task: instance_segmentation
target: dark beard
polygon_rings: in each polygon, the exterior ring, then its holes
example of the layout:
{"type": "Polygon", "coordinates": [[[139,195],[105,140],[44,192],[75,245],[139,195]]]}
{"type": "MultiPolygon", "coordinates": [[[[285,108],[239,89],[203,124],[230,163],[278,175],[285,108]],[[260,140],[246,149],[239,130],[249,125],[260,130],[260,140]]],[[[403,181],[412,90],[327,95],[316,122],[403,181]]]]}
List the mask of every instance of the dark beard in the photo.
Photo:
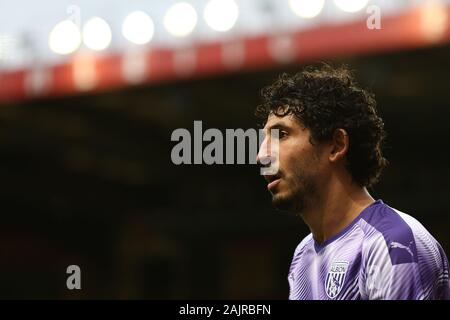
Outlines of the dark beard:
{"type": "Polygon", "coordinates": [[[311,178],[304,175],[298,172],[290,181],[285,181],[292,185],[291,189],[289,194],[285,195],[275,194],[272,197],[272,204],[277,210],[291,212],[301,215],[309,206],[312,203],[313,199],[316,194],[316,188],[311,178]],[[292,180],[296,181],[293,184],[292,180]]]}
{"type": "Polygon", "coordinates": [[[291,212],[301,212],[303,211],[305,206],[303,198],[299,193],[293,193],[291,194],[286,196],[276,195],[276,194],[272,196],[272,204],[277,210],[291,212]]]}

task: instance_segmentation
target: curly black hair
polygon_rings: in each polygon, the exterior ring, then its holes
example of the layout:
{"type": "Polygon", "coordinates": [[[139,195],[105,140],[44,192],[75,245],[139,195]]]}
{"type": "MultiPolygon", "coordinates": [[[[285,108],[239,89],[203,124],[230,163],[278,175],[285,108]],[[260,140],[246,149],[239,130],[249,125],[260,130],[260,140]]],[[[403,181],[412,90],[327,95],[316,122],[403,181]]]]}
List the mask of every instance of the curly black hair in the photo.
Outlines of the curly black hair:
{"type": "Polygon", "coordinates": [[[382,171],[388,164],[382,153],[382,144],[386,136],[383,120],[377,115],[376,104],[373,94],[361,88],[357,83],[351,71],[345,65],[335,68],[327,64],[316,67],[307,67],[302,71],[292,76],[284,73],[272,84],[261,90],[262,103],[256,107],[256,115],[266,121],[269,115],[283,116],[291,114],[305,127],[311,132],[311,144],[332,139],[334,131],[339,128],[345,129],[349,136],[349,148],[346,157],[346,168],[350,173],[354,182],[363,187],[370,187],[377,182],[382,171]]]}

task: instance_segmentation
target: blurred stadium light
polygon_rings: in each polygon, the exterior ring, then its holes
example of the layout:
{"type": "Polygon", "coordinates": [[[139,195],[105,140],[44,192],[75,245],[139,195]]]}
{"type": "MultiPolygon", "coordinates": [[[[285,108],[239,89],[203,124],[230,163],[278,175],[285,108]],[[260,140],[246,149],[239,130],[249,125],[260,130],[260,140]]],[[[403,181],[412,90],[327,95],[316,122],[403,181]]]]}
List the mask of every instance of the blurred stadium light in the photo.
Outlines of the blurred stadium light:
{"type": "Polygon", "coordinates": [[[142,45],[148,43],[152,39],[154,32],[154,25],[152,19],[144,12],[140,11],[136,11],[129,14],[125,19],[122,26],[122,33],[125,38],[129,41],[133,43],[138,45],[142,45]]]}
{"type": "Polygon", "coordinates": [[[230,30],[235,24],[238,18],[239,14],[239,8],[234,0],[211,0],[206,4],[204,11],[204,18],[206,22],[213,30],[221,32],[225,32],[230,30]]]}
{"type": "Polygon", "coordinates": [[[324,6],[325,2],[324,0],[289,0],[289,3],[291,8],[295,14],[302,18],[313,18],[317,16],[322,10],[324,6]]]}
{"type": "Polygon", "coordinates": [[[95,51],[101,51],[106,49],[110,45],[112,36],[111,30],[107,22],[103,19],[99,17],[93,17],[84,25],[82,34],[84,43],[87,47],[95,51]]]}
{"type": "Polygon", "coordinates": [[[79,47],[81,43],[81,36],[79,28],[75,23],[67,19],[60,22],[54,27],[50,33],[49,38],[49,46],[52,51],[58,54],[66,55],[75,52],[79,47]]]}
{"type": "Polygon", "coordinates": [[[335,4],[342,10],[346,12],[356,12],[361,10],[366,7],[369,1],[370,0],[355,0],[351,1],[345,0],[334,0],[335,4]]]}
{"type": "Polygon", "coordinates": [[[178,37],[184,37],[190,34],[194,29],[197,23],[197,13],[194,7],[190,3],[184,2],[180,2],[171,6],[166,13],[164,17],[164,25],[168,32],[172,35],[178,37]]]}
{"type": "Polygon", "coordinates": [[[450,0],[407,1],[401,0],[345,0],[323,1],[299,0],[200,0],[135,3],[100,1],[74,1],[70,4],[47,0],[35,4],[19,1],[0,3],[0,81],[0,102],[20,100],[41,95],[56,95],[75,94],[80,91],[109,89],[143,82],[153,82],[249,69],[265,68],[278,64],[350,54],[366,53],[425,46],[448,41],[450,37],[448,18],[450,0]],[[376,13],[381,15],[381,28],[369,28],[368,21],[376,13]],[[46,86],[36,85],[40,78],[35,75],[45,74],[46,86]],[[27,19],[21,9],[25,4],[33,18],[27,19]],[[34,83],[33,88],[45,87],[45,90],[29,90],[29,83],[34,83]],[[87,56],[81,42],[90,50],[87,56]],[[29,45],[15,45],[24,41],[29,45]]]}

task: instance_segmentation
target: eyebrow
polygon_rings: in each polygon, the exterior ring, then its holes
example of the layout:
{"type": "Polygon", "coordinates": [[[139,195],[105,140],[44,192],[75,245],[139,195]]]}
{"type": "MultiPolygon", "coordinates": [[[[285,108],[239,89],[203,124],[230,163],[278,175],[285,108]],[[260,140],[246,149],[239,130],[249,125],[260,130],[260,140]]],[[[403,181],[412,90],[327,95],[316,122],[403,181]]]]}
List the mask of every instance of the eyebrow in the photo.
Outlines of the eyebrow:
{"type": "Polygon", "coordinates": [[[284,130],[290,130],[291,128],[283,123],[284,122],[278,122],[264,129],[264,131],[266,134],[271,130],[275,129],[284,130]]]}

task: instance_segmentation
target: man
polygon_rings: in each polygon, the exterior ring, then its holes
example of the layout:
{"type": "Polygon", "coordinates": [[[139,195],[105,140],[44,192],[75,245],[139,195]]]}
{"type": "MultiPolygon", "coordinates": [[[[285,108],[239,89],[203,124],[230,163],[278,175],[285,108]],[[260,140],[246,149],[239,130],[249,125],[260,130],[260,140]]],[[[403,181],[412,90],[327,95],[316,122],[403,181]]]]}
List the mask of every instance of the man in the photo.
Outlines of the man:
{"type": "Polygon", "coordinates": [[[372,95],[360,88],[349,71],[344,68],[335,69],[329,66],[323,66],[317,69],[308,68],[293,76],[284,74],[272,85],[262,90],[263,103],[257,108],[257,114],[265,120],[265,139],[258,154],[258,161],[265,164],[269,159],[272,165],[278,168],[278,173],[265,176],[274,206],[279,209],[299,213],[312,232],[296,247],[289,273],[290,299],[450,299],[448,262],[442,247],[419,222],[412,217],[389,206],[380,199],[375,201],[367,191],[378,179],[382,170],[387,164],[381,150],[383,140],[385,136],[382,119],[377,115],[375,101],[372,95]],[[278,128],[277,142],[270,132],[278,128]],[[278,143],[278,148],[273,148],[274,142],[278,143]]]}

